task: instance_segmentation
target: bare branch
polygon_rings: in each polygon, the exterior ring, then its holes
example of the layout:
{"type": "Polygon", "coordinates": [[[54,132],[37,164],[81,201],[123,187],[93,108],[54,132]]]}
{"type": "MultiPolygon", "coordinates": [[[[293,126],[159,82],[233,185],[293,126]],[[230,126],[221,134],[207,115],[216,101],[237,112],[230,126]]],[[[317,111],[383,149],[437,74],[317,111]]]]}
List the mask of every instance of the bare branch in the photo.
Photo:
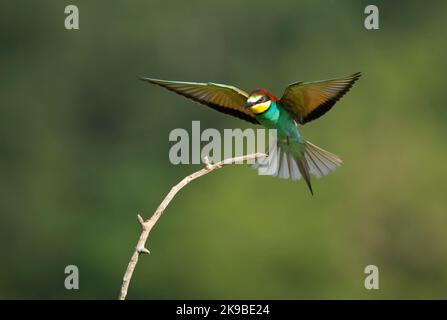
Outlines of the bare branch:
{"type": "Polygon", "coordinates": [[[227,165],[237,163],[242,163],[246,161],[254,160],[268,155],[264,153],[256,153],[238,157],[226,159],[217,163],[213,164],[209,161],[208,157],[204,158],[205,167],[202,169],[186,177],[171,189],[157,209],[150,219],[144,220],[141,215],[136,216],[142,228],[142,230],[134,252],[130,260],[123,278],[119,299],[120,300],[124,300],[127,295],[129,284],[138,261],[140,254],[150,254],[149,250],[145,246],[151,230],[157,222],[161,215],[177,193],[179,191],[190,182],[208,173],[221,168],[227,165]]]}

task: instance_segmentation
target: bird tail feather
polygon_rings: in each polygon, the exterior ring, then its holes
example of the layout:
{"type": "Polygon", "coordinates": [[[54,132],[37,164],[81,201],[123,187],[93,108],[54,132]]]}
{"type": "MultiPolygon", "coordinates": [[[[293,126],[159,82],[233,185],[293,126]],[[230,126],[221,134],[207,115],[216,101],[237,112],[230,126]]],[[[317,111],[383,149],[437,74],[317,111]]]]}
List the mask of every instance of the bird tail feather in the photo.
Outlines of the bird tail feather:
{"type": "Polygon", "coordinates": [[[342,160],[338,156],[320,148],[305,140],[304,148],[304,152],[301,152],[299,156],[294,156],[294,153],[289,150],[285,150],[278,146],[275,154],[270,154],[269,156],[270,160],[266,163],[262,164],[263,168],[261,173],[261,171],[259,163],[252,166],[258,170],[260,174],[265,174],[285,179],[299,180],[302,176],[306,182],[311,193],[313,194],[310,178],[310,174],[314,175],[318,178],[328,174],[333,171],[342,164],[342,160]]]}
{"type": "Polygon", "coordinates": [[[343,163],[340,157],[327,151],[320,148],[307,141],[306,140],[305,145],[304,159],[305,158],[309,168],[309,171],[318,178],[326,175],[333,171],[343,163]]]}

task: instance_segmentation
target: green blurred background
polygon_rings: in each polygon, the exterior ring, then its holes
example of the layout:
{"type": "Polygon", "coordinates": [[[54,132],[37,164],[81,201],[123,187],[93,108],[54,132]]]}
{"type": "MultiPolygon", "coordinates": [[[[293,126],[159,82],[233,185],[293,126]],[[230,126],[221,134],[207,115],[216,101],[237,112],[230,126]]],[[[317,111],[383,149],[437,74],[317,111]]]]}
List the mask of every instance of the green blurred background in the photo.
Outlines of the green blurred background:
{"type": "Polygon", "coordinates": [[[373,1],[380,9],[380,30],[368,31],[363,26],[367,1],[74,1],[4,1],[0,21],[0,189],[0,298],[116,299],[124,272],[140,232],[136,218],[137,212],[149,217],[173,185],[200,165],[172,166],[168,160],[168,133],[175,128],[191,128],[191,120],[200,120],[202,128],[247,128],[250,124],[228,117],[136,80],[139,75],[179,80],[229,83],[247,90],[265,86],[280,96],[285,86],[294,81],[326,79],[361,71],[363,76],[350,93],[326,115],[302,128],[302,133],[312,142],[342,156],[346,164],[326,178],[314,181],[315,197],[311,197],[304,184],[260,176],[245,166],[230,166],[191,183],[177,195],[153,231],[148,246],[152,255],[141,258],[129,290],[129,299],[202,298],[215,299],[416,298],[447,298],[447,240],[445,142],[447,117],[445,79],[447,47],[445,39],[447,3],[416,1],[373,1]],[[64,27],[64,7],[69,4],[79,5],[80,31],[67,31],[64,27]],[[68,291],[64,288],[64,268],[71,263],[80,268],[80,290],[68,291]],[[380,290],[364,289],[364,268],[371,263],[380,269],[380,290]]]}

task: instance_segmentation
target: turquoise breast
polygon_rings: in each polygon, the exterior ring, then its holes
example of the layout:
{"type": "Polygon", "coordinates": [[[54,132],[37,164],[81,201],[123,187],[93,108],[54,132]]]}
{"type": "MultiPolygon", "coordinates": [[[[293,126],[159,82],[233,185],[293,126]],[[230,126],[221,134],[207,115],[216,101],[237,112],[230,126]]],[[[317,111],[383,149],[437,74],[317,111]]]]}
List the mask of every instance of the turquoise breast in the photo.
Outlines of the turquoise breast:
{"type": "Polygon", "coordinates": [[[263,125],[267,128],[272,129],[278,129],[278,135],[284,137],[288,136],[293,139],[299,139],[300,135],[295,122],[291,116],[288,111],[285,110],[275,102],[272,102],[270,108],[262,114],[256,116],[257,120],[263,125]]]}

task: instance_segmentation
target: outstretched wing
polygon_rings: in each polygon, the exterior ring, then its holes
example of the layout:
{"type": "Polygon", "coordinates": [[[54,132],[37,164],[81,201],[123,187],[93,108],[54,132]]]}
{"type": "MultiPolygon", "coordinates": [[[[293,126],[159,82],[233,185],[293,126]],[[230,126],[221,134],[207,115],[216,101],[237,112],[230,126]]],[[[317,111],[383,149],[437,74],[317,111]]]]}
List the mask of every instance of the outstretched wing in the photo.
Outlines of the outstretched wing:
{"type": "Polygon", "coordinates": [[[280,101],[281,105],[292,114],[298,123],[303,124],[318,118],[331,109],[334,104],[347,92],[361,75],[359,72],[343,78],[328,80],[313,82],[300,82],[289,85],[286,89],[280,101]]]}
{"type": "Polygon", "coordinates": [[[210,107],[221,112],[232,115],[255,124],[260,124],[250,110],[244,108],[248,95],[247,93],[235,87],[221,84],[209,83],[200,83],[188,82],[170,81],[147,78],[141,78],[141,80],[158,85],[192,100],[210,107]]]}

